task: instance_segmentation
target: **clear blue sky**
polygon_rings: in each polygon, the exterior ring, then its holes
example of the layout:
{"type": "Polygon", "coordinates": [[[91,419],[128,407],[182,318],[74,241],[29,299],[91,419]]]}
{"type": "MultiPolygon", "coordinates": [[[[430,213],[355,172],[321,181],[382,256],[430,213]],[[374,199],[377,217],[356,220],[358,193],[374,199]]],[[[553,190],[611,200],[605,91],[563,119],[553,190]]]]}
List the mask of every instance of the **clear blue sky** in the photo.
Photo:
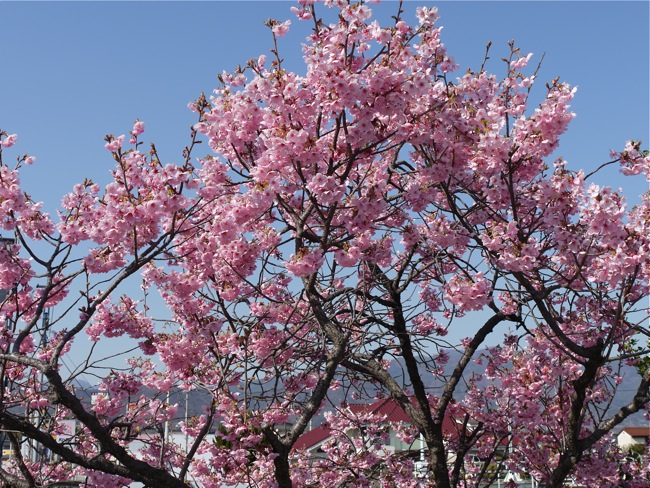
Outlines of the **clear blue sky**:
{"type": "MultiPolygon", "coordinates": [[[[127,133],[136,117],[147,122],[147,140],[154,139],[166,162],[178,161],[194,116],[185,107],[203,91],[209,93],[216,85],[217,74],[270,50],[270,33],[262,24],[266,18],[292,18],[292,31],[279,44],[288,68],[303,72],[300,45],[311,24],[297,21],[289,10],[293,1],[225,1],[217,2],[0,2],[0,128],[20,135],[17,150],[37,156],[37,163],[23,172],[25,186],[35,199],[46,201],[46,208],[53,211],[63,193],[85,177],[104,182],[113,163],[102,144],[106,133],[127,133]]],[[[542,53],[546,54],[536,94],[543,97],[543,83],[557,76],[580,88],[572,109],[578,114],[558,151],[575,168],[592,168],[608,159],[609,148],[622,148],[626,139],[649,140],[649,2],[406,2],[409,20],[417,4],[438,5],[442,18],[443,40],[463,71],[468,67],[479,68],[487,41],[493,40],[492,60],[487,69],[501,75],[505,70],[500,58],[507,54],[507,41],[513,38],[523,51],[535,53],[532,63],[536,64],[542,53]]],[[[387,19],[395,10],[396,2],[389,1],[374,7],[381,18],[387,19]]],[[[631,194],[645,190],[643,180],[624,187],[631,194]]],[[[621,184],[615,172],[610,172],[604,181],[617,187],[621,184]]]]}

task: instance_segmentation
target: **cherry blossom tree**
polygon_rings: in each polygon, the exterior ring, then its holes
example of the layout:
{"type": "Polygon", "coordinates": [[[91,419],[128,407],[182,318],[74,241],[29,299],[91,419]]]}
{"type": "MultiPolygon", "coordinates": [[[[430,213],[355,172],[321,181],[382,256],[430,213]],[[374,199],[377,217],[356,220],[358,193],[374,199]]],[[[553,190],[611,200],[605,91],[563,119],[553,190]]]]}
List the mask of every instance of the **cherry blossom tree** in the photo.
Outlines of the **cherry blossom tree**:
{"type": "MultiPolygon", "coordinates": [[[[649,405],[650,370],[647,366],[650,193],[630,210],[619,192],[591,182],[599,173],[572,170],[564,159],[549,160],[573,117],[569,107],[576,90],[556,79],[539,89],[530,57],[511,45],[504,78],[489,74],[484,66],[461,75],[441,41],[436,9],[419,7],[415,24],[408,24],[399,5],[392,25],[380,26],[365,2],[326,0],[321,8],[336,21],[322,21],[313,0],[300,0],[293,10],[298,19],[314,25],[304,47],[305,74],[286,71],[276,40],[290,29],[290,22],[267,21],[273,40],[272,59],[260,56],[233,73],[223,73],[220,88],[189,105],[198,117],[180,164],[166,164],[142,143],[144,124],[137,120],[128,136],[106,136],[106,148],[115,162],[112,181],[103,188],[87,179],[64,197],[56,219],[20,189],[19,168],[34,161],[28,154],[8,163],[17,135],[1,132],[0,223],[7,237],[0,247],[1,310],[6,324],[0,331],[0,427],[18,453],[0,467],[0,478],[5,486],[34,487],[83,475],[90,486],[128,486],[133,480],[148,486],[322,486],[480,486],[509,469],[527,473],[555,488],[570,477],[589,486],[646,486],[647,464],[626,462],[610,441],[614,427],[649,405]],[[415,469],[416,457],[384,451],[350,432],[382,436],[381,417],[345,418],[338,402],[369,401],[383,396],[393,398],[411,421],[395,427],[403,440],[423,439],[424,469],[415,469]],[[211,400],[202,415],[177,422],[190,441],[186,447],[172,442],[158,427],[177,418],[177,407],[165,396],[175,387],[206,392],[211,400]],[[90,355],[70,372],[64,361],[89,338],[95,350],[116,336],[131,346],[127,368],[105,368],[90,355]],[[295,447],[298,439],[325,409],[333,431],[323,459],[295,447]],[[621,409],[611,407],[625,364],[638,367],[634,399],[621,409]],[[92,402],[74,385],[81,374],[98,378],[92,402]],[[151,309],[144,297],[159,293],[165,306],[151,309]],[[211,154],[196,156],[199,141],[208,141],[211,154]],[[454,436],[442,427],[448,417],[456,420],[454,436]],[[481,376],[468,374],[471,362],[482,363],[481,376]]],[[[623,175],[650,178],[650,157],[632,140],[605,165],[620,165],[623,175]]]]}

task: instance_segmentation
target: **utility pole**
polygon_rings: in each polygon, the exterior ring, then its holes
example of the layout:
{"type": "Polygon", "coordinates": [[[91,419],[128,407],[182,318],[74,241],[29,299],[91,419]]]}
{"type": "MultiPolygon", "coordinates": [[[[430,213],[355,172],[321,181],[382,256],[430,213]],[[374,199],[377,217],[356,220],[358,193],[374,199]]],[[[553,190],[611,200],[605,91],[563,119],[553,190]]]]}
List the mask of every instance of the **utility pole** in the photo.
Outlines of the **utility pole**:
{"type": "MultiPolygon", "coordinates": [[[[27,456],[31,461],[36,462],[48,457],[49,451],[42,446],[40,446],[34,441],[28,440],[26,445],[27,451],[27,456]]],[[[40,346],[42,351],[47,346],[48,342],[48,333],[50,314],[50,308],[47,307],[43,309],[42,316],[40,346]]],[[[31,416],[36,426],[42,421],[39,411],[34,411],[31,416]]],[[[40,378],[41,388],[46,377],[41,371],[40,378]]],[[[36,288],[43,288],[40,285],[36,288]]]]}
{"type": "MultiPolygon", "coordinates": [[[[0,237],[0,252],[9,252],[8,248],[15,243],[15,239],[11,238],[0,237]]],[[[5,391],[9,384],[7,379],[4,374],[6,364],[3,362],[0,366],[1,375],[3,384],[0,387],[2,393],[2,397],[4,397],[5,391]]],[[[4,450],[4,445],[6,438],[6,434],[4,428],[0,428],[0,467],[2,464],[2,453],[4,450]]],[[[9,290],[4,289],[0,289],[0,311],[9,294],[9,290]]],[[[7,318],[4,324],[6,328],[11,328],[10,320],[12,319],[7,318]]],[[[4,410],[4,406],[0,405],[0,409],[4,410]]],[[[0,351],[0,352],[4,353],[8,351],[0,351]]],[[[0,400],[4,400],[1,397],[0,400]]]]}

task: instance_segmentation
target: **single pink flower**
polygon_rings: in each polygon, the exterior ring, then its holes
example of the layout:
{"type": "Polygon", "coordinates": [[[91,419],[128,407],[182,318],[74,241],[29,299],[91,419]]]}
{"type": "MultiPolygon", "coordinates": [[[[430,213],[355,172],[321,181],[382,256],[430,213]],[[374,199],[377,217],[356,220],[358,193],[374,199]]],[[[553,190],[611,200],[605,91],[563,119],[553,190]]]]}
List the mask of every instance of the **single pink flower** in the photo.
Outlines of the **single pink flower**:
{"type": "Polygon", "coordinates": [[[272,29],[273,33],[278,37],[282,37],[283,36],[288,32],[290,23],[292,21],[288,20],[280,24],[275,25],[272,29]]]}
{"type": "Polygon", "coordinates": [[[18,137],[17,134],[12,134],[7,136],[4,140],[0,141],[0,146],[4,148],[8,148],[13,146],[16,142],[18,137]]]}

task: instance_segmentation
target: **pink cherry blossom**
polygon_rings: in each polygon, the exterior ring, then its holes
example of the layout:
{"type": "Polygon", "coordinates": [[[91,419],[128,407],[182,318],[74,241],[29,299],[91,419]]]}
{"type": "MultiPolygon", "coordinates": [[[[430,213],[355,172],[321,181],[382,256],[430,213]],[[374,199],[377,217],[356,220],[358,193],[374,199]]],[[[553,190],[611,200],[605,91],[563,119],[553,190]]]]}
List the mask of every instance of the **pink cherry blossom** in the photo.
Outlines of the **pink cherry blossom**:
{"type": "Polygon", "coordinates": [[[280,23],[279,23],[272,28],[273,32],[276,36],[281,37],[287,34],[291,22],[292,21],[288,20],[287,21],[280,23]]]}
{"type": "MultiPolygon", "coordinates": [[[[612,435],[633,413],[648,415],[647,298],[650,288],[650,192],[631,208],[621,191],[608,187],[598,171],[575,170],[562,157],[550,162],[574,116],[571,105],[576,89],[556,79],[541,90],[534,75],[522,73],[533,58],[511,45],[504,74],[490,74],[491,64],[459,73],[444,43],[436,8],[420,7],[413,22],[400,9],[392,20],[374,19],[367,2],[301,0],[293,10],[298,20],[308,20],[310,34],[302,46],[304,66],[294,71],[285,63],[276,38],[286,34],[291,22],[270,20],[273,63],[262,54],[219,76],[220,87],[188,105],[197,120],[175,163],[141,147],[144,123],[136,119],[128,134],[104,139],[114,166],[103,181],[82,180],[63,196],[54,222],[41,204],[23,191],[19,175],[34,158],[20,155],[12,168],[0,159],[0,225],[6,233],[0,245],[0,361],[3,379],[0,427],[21,442],[42,445],[57,458],[19,454],[3,463],[0,477],[18,485],[40,486],[82,475],[91,486],[127,486],[134,481],[150,486],[344,486],[457,487],[494,485],[495,468],[528,474],[551,487],[571,479],[584,486],[648,486],[647,454],[633,459],[612,444],[612,435]],[[621,409],[617,401],[625,389],[633,400],[621,409]]],[[[624,177],[650,174],[648,157],[639,141],[629,141],[607,164],[619,164],[624,177]]],[[[17,135],[1,132],[2,157],[9,153],[17,135]]]]}
{"type": "Polygon", "coordinates": [[[10,134],[0,140],[0,146],[3,148],[9,148],[13,146],[16,142],[18,137],[17,134],[10,134]]]}
{"type": "Polygon", "coordinates": [[[124,135],[121,135],[116,138],[113,138],[109,143],[108,141],[105,145],[106,149],[112,152],[117,151],[121,148],[124,142],[124,135]]]}

